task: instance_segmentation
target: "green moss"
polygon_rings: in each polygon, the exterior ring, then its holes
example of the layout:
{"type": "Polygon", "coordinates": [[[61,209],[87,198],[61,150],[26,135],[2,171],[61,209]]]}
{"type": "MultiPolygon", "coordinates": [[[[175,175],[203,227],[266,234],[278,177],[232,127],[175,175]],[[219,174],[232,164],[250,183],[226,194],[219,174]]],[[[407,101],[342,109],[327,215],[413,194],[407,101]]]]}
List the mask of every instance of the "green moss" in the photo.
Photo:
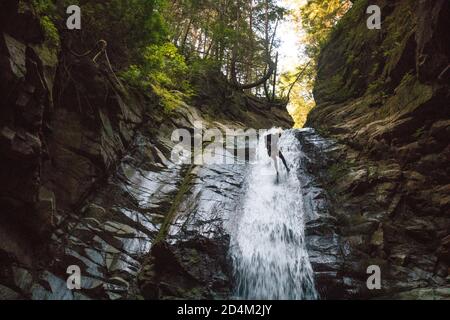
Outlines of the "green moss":
{"type": "MultiPolygon", "coordinates": [[[[40,17],[40,23],[41,27],[44,32],[45,37],[48,44],[54,47],[59,47],[60,43],[60,39],[59,32],[51,18],[55,18],[56,8],[54,3],[50,0],[33,0],[31,3],[32,7],[37,15],[40,17]]],[[[21,1],[18,6],[23,5],[21,1]]]]}
{"type": "Polygon", "coordinates": [[[327,128],[323,127],[319,127],[315,129],[320,136],[325,137],[329,137],[331,134],[329,130],[327,128]]]}
{"type": "Polygon", "coordinates": [[[346,63],[349,65],[353,64],[354,60],[355,62],[355,58],[354,54],[350,54],[347,56],[346,63]]]}
{"type": "Polygon", "coordinates": [[[421,127],[420,129],[419,127],[413,135],[414,138],[419,139],[419,138],[427,133],[425,129],[425,127],[421,127]]]}
{"type": "Polygon", "coordinates": [[[367,170],[368,172],[368,179],[371,180],[375,179],[377,177],[378,167],[376,166],[368,166],[367,170]]]}
{"type": "Polygon", "coordinates": [[[192,164],[186,170],[184,178],[174,199],[172,205],[169,210],[161,227],[158,234],[155,239],[154,244],[159,242],[165,240],[167,236],[171,226],[175,218],[183,199],[185,195],[188,191],[191,185],[194,176],[191,171],[194,169],[194,165],[192,164]]]}
{"type": "Polygon", "coordinates": [[[60,43],[60,40],[59,33],[56,27],[52,21],[48,16],[45,16],[41,18],[40,22],[41,26],[44,31],[46,39],[49,45],[53,46],[54,47],[59,47],[60,43]]]}
{"type": "Polygon", "coordinates": [[[191,299],[199,299],[203,297],[201,288],[197,287],[195,287],[185,292],[182,296],[184,296],[191,299]]]}
{"type": "Polygon", "coordinates": [[[346,161],[341,161],[332,165],[328,170],[328,176],[332,183],[333,183],[339,180],[346,175],[347,175],[351,167],[351,166],[350,162],[346,161]]]}
{"type": "Polygon", "coordinates": [[[196,263],[200,262],[201,258],[198,252],[196,251],[198,250],[193,249],[191,250],[190,263],[194,264],[198,264],[196,263]]]}
{"type": "Polygon", "coordinates": [[[407,73],[402,79],[399,85],[399,88],[403,87],[408,86],[414,82],[415,80],[415,76],[413,74],[409,73],[407,73]]]}
{"type": "Polygon", "coordinates": [[[338,33],[345,29],[346,30],[350,28],[348,27],[354,28],[354,26],[358,24],[361,18],[361,16],[365,14],[365,8],[367,8],[368,4],[368,0],[359,0],[354,3],[352,7],[336,25],[332,33],[332,37],[338,33]]]}
{"type": "Polygon", "coordinates": [[[380,65],[377,61],[372,67],[372,68],[369,75],[371,78],[375,77],[377,73],[378,73],[380,68],[380,65]]]}
{"type": "MultiPolygon", "coordinates": [[[[396,100],[397,108],[394,109],[401,111],[412,110],[421,105],[430,99],[433,95],[433,87],[420,83],[417,79],[415,75],[408,73],[402,79],[399,85],[395,91],[396,96],[396,100]]],[[[392,108],[395,106],[391,106],[392,108]]]]}
{"type": "Polygon", "coordinates": [[[383,90],[384,84],[385,82],[383,78],[381,78],[374,81],[371,83],[369,85],[367,89],[366,94],[374,94],[378,93],[383,90]]]}
{"type": "Polygon", "coordinates": [[[352,91],[347,88],[343,78],[342,71],[340,71],[333,76],[329,80],[323,81],[317,84],[317,88],[321,93],[321,95],[325,96],[329,99],[334,100],[332,101],[339,102],[344,101],[352,95],[352,91]]]}
{"type": "Polygon", "coordinates": [[[156,95],[160,100],[161,103],[165,110],[165,111],[170,112],[174,110],[184,103],[184,98],[188,97],[184,93],[177,91],[168,89],[159,85],[153,84],[152,83],[151,87],[156,95]]]}
{"type": "Polygon", "coordinates": [[[385,66],[384,73],[386,75],[390,74],[393,68],[397,63],[405,49],[407,42],[412,34],[415,32],[414,27],[415,22],[414,13],[414,7],[416,4],[412,1],[403,1],[401,4],[395,7],[395,11],[387,17],[383,24],[386,29],[386,37],[381,46],[382,52],[387,61],[385,66]]]}
{"type": "Polygon", "coordinates": [[[378,116],[382,117],[386,117],[399,112],[406,113],[414,110],[430,100],[433,95],[433,87],[420,83],[417,79],[415,75],[410,74],[406,74],[402,79],[395,91],[393,95],[386,99],[378,116]]]}
{"type": "MultiPolygon", "coordinates": [[[[56,10],[55,5],[53,0],[32,0],[32,2],[31,3],[37,14],[42,15],[53,14],[56,10]]],[[[24,1],[20,1],[19,4],[19,9],[25,5],[24,1]]]]}
{"type": "Polygon", "coordinates": [[[318,97],[324,100],[339,103],[351,98],[355,98],[362,95],[366,89],[366,80],[371,64],[378,61],[378,55],[367,57],[368,43],[375,48],[372,52],[376,49],[379,42],[380,30],[375,30],[368,32],[367,27],[365,23],[367,0],[355,1],[353,6],[338,23],[330,38],[328,45],[322,50],[320,67],[318,71],[318,78],[315,89],[318,97]]]}

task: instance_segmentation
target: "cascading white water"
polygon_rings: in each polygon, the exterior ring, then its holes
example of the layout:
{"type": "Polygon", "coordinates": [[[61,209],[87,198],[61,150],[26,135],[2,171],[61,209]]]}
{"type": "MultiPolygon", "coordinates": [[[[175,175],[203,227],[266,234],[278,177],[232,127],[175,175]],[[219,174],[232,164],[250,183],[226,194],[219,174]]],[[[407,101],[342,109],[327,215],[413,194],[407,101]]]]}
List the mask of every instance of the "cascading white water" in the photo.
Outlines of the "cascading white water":
{"type": "MultiPolygon", "coordinates": [[[[286,131],[279,140],[279,145],[291,169],[291,174],[287,173],[280,161],[279,167],[282,171],[277,185],[275,170],[268,155],[264,143],[259,143],[257,152],[259,161],[251,167],[248,173],[246,190],[242,200],[242,210],[238,213],[239,217],[235,227],[231,234],[231,241],[230,254],[232,258],[236,282],[235,297],[239,299],[280,299],[284,300],[313,299],[318,298],[313,279],[313,274],[304,242],[304,228],[301,186],[296,174],[300,162],[298,158],[299,153],[298,146],[299,142],[294,136],[292,131],[286,131]]],[[[269,133],[275,132],[273,128],[269,133]]]]}

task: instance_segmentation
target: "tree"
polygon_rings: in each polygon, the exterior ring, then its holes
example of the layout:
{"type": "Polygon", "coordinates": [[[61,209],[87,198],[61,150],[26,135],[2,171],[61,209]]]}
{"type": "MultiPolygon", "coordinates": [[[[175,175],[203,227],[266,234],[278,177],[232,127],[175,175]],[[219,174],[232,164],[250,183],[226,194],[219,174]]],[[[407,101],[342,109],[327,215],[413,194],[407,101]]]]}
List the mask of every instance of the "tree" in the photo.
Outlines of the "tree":
{"type": "Polygon", "coordinates": [[[305,5],[300,5],[294,13],[294,17],[297,22],[305,32],[304,40],[306,44],[306,54],[311,58],[317,60],[318,55],[323,45],[327,42],[329,35],[333,28],[340,19],[350,8],[352,4],[350,0],[308,0],[305,5]]]}
{"type": "Polygon", "coordinates": [[[216,67],[224,72],[235,87],[245,90],[249,90],[262,85],[270,79],[275,69],[272,50],[275,45],[271,39],[271,35],[275,33],[277,21],[283,18],[284,10],[278,6],[276,0],[174,0],[167,10],[167,16],[170,23],[173,43],[178,47],[188,60],[194,59],[198,57],[205,60],[212,60],[216,62],[216,67]]]}
{"type": "Polygon", "coordinates": [[[316,75],[317,62],[321,50],[323,46],[327,41],[331,32],[339,20],[350,8],[353,3],[349,0],[309,0],[306,2],[302,0],[293,0],[296,4],[296,9],[291,12],[299,30],[299,34],[303,34],[302,41],[305,45],[305,50],[304,54],[306,62],[293,71],[283,75],[281,81],[281,86],[285,94],[290,90],[291,94],[287,97],[290,101],[290,108],[297,126],[300,127],[304,125],[308,113],[315,105],[312,92],[316,75]]]}
{"type": "Polygon", "coordinates": [[[33,0],[35,8],[43,14],[50,17],[59,30],[64,46],[80,53],[94,48],[100,40],[106,40],[112,62],[117,69],[125,69],[131,64],[139,62],[142,57],[143,50],[150,44],[161,44],[165,42],[168,36],[168,31],[161,12],[167,4],[165,0],[110,0],[106,1],[90,0],[33,0]],[[65,24],[66,8],[70,5],[79,5],[82,9],[82,29],[75,32],[67,32],[65,24]]]}

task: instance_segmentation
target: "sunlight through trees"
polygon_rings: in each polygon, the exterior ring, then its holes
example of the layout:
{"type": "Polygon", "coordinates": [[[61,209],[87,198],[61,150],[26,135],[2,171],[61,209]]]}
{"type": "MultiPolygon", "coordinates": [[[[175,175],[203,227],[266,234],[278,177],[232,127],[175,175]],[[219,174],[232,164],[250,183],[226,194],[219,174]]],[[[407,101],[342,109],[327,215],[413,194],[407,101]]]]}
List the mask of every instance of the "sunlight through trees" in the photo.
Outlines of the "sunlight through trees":
{"type": "Polygon", "coordinates": [[[353,3],[349,0],[291,0],[295,9],[290,12],[304,48],[302,63],[293,70],[287,72],[282,75],[280,89],[282,92],[290,89],[294,82],[290,96],[290,103],[288,108],[296,123],[296,127],[302,127],[306,120],[308,113],[315,105],[312,91],[315,79],[317,62],[320,51],[322,47],[326,42],[331,31],[339,20],[350,8],[353,3]]]}

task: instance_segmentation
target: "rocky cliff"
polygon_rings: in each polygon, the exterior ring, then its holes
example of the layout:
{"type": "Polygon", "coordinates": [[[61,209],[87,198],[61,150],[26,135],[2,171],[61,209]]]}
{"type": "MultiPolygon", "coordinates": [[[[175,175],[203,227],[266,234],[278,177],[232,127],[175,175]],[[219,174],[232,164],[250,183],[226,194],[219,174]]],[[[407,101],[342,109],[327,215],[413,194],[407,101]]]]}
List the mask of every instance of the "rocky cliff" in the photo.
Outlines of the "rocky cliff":
{"type": "MultiPolygon", "coordinates": [[[[133,138],[135,129],[142,121],[145,109],[151,102],[141,100],[124,91],[111,75],[87,59],[76,58],[49,40],[41,20],[28,1],[7,1],[1,3],[1,36],[0,40],[1,78],[1,160],[2,165],[1,176],[2,235],[5,239],[1,246],[15,246],[16,241],[23,242],[19,250],[26,250],[28,240],[34,245],[43,245],[56,224],[56,212],[69,212],[80,206],[83,199],[98,182],[105,177],[123,155],[133,138]],[[16,240],[21,234],[27,237],[16,240]],[[27,232],[16,230],[26,228],[27,232]]],[[[29,253],[23,252],[23,259],[30,260],[29,253]]]]}
{"type": "Polygon", "coordinates": [[[449,166],[450,152],[449,140],[450,128],[449,88],[450,78],[450,3],[444,0],[430,1],[372,1],[358,0],[338,24],[319,59],[318,72],[314,93],[317,104],[309,116],[307,125],[316,128],[322,135],[334,140],[337,144],[324,153],[328,159],[323,163],[313,163],[311,170],[326,170],[320,178],[332,207],[332,219],[321,224],[322,236],[335,239],[335,245],[327,251],[330,258],[312,266],[323,273],[317,277],[324,297],[342,298],[346,297],[441,298],[450,296],[449,268],[450,262],[450,170],[449,166]],[[371,4],[378,4],[382,10],[382,30],[368,30],[366,26],[366,8],[371,4]],[[378,265],[382,268],[383,290],[368,291],[366,285],[368,265],[378,265]]]}
{"type": "MultiPolygon", "coordinates": [[[[168,160],[173,146],[170,136],[176,127],[191,130],[199,120],[207,127],[254,128],[289,127],[293,124],[287,112],[236,91],[219,75],[204,74],[192,79],[196,96],[171,111],[165,109],[154,92],[138,90],[120,81],[102,57],[95,64],[91,58],[78,56],[68,49],[67,34],[58,34],[60,41],[55,42],[29,1],[7,0],[0,3],[0,205],[0,298],[68,299],[193,298],[226,298],[230,296],[233,276],[228,259],[229,234],[224,225],[240,204],[247,166],[193,165],[175,165],[168,160]],[[66,285],[68,265],[78,265],[82,271],[82,290],[70,291],[66,285]]],[[[372,1],[382,7],[382,30],[368,30],[366,24],[368,0],[358,0],[339,23],[321,54],[315,91],[317,106],[310,115],[307,123],[327,140],[308,130],[290,132],[302,143],[294,159],[301,164],[297,173],[301,185],[305,218],[305,239],[320,298],[449,298],[450,232],[449,137],[449,4],[447,0],[425,1],[372,1]],[[382,290],[367,290],[367,268],[376,264],[382,269],[382,290]]]]}
{"type": "MultiPolygon", "coordinates": [[[[177,211],[190,212],[179,207],[192,200],[190,194],[196,194],[196,179],[207,179],[206,174],[193,167],[170,167],[168,160],[173,144],[170,140],[172,129],[181,128],[192,130],[196,121],[202,121],[207,126],[255,127],[292,126],[292,121],[286,111],[249,99],[229,86],[221,75],[205,75],[193,80],[197,94],[189,104],[181,103],[174,111],[165,110],[156,94],[129,87],[120,81],[102,56],[94,63],[89,56],[81,57],[68,48],[70,34],[59,33],[60,41],[52,41],[41,19],[29,1],[6,0],[0,3],[0,194],[0,299],[20,298],[51,299],[85,298],[108,299],[141,297],[136,275],[151,245],[157,238],[161,249],[152,251],[164,258],[168,255],[174,270],[186,276],[181,263],[174,265],[173,250],[187,259],[213,261],[221,278],[213,280],[204,273],[205,265],[199,266],[198,279],[191,275],[176,285],[189,291],[177,295],[187,297],[211,297],[214,290],[226,294],[230,281],[221,270],[226,249],[219,250],[222,256],[208,259],[209,255],[216,255],[214,248],[226,245],[226,241],[207,240],[201,233],[179,236],[184,242],[173,247],[165,244],[167,228],[177,211]],[[66,267],[77,264],[83,271],[83,291],[72,293],[66,287],[66,267]],[[205,277],[219,285],[212,291],[196,290],[205,277]]],[[[214,190],[233,181],[217,180],[220,186],[210,186],[214,190]]],[[[142,285],[144,297],[152,297],[148,290],[142,285]]],[[[192,223],[201,223],[202,219],[192,216],[192,223]]],[[[167,289],[162,295],[177,296],[167,289]]],[[[204,216],[206,226],[214,225],[204,216]]]]}

